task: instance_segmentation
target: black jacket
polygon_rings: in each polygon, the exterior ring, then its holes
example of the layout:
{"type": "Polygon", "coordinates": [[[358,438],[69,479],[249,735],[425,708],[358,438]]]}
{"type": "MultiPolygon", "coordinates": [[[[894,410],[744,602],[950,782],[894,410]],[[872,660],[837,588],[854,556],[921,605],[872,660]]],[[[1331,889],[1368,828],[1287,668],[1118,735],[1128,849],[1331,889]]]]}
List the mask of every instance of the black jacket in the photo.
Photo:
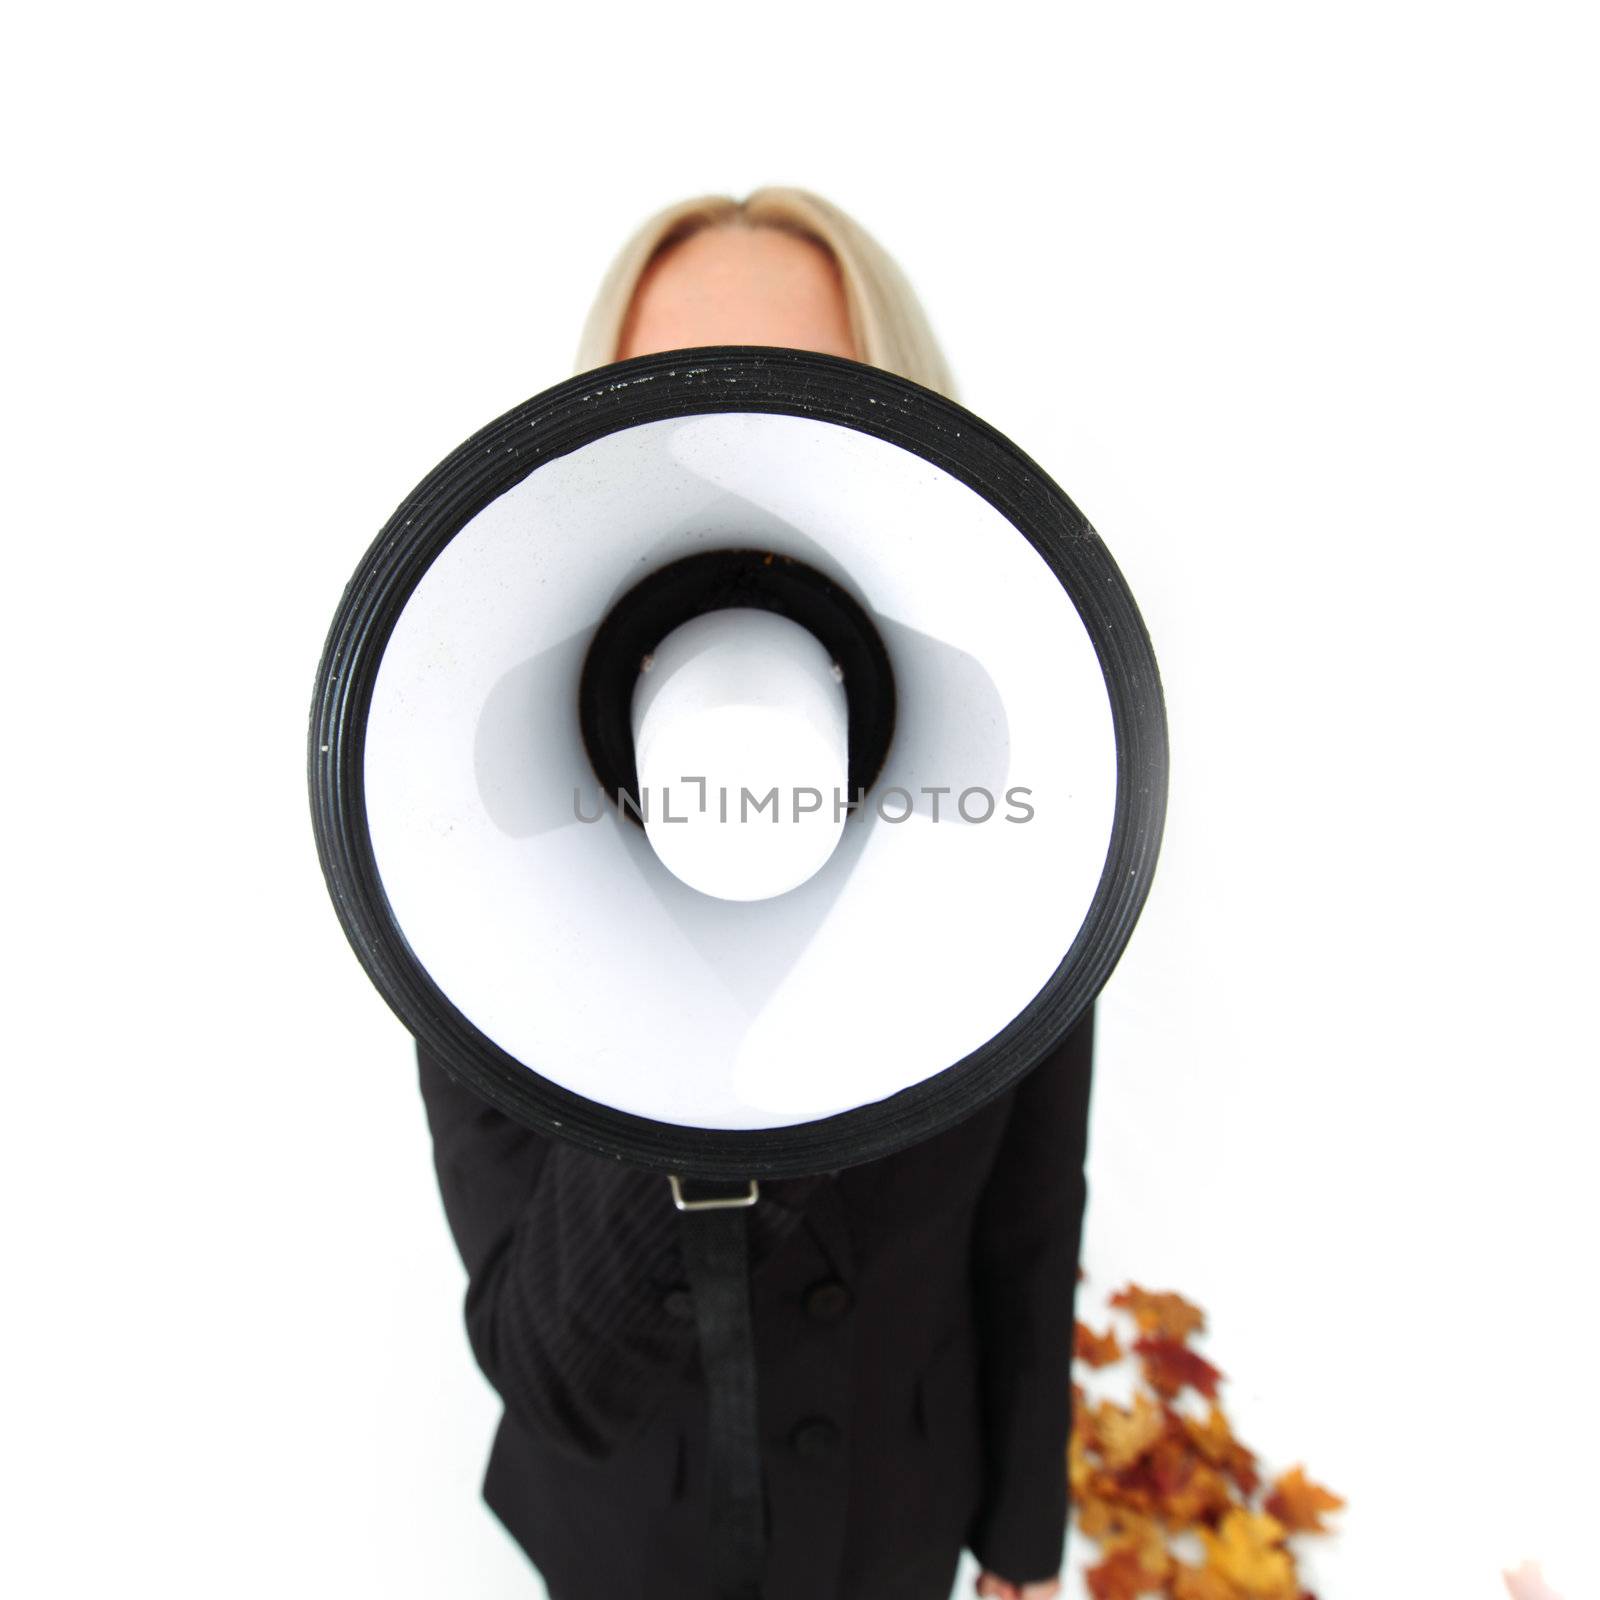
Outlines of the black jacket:
{"type": "MultiPolygon", "coordinates": [[[[1094,1020],[1092,1007],[1063,1043],[1016,1086],[955,1127],[895,1155],[818,1178],[767,1182],[751,1215],[752,1293],[770,1530],[767,1600],[947,1600],[963,1543],[984,1566],[1017,1583],[1053,1576],[1061,1569],[1068,1513],[1065,1462],[1094,1020]]],[[[417,1052],[444,1206],[469,1276],[465,1321],[475,1357],[506,1405],[484,1480],[484,1497],[543,1574],[554,1600],[704,1600],[710,1589],[705,1500],[706,1400],[667,1178],[597,1157],[517,1126],[450,1078],[421,1046],[417,1052]]]]}

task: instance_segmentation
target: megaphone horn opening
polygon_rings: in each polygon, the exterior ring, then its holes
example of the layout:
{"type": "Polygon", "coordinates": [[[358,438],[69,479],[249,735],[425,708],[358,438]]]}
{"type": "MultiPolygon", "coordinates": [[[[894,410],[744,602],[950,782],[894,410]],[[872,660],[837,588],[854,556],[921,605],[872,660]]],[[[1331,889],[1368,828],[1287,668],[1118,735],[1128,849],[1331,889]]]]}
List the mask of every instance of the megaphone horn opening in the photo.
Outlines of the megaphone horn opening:
{"type": "Polygon", "coordinates": [[[869,792],[882,770],[894,735],[896,704],[894,676],[883,640],[865,608],[833,579],[796,557],[757,548],[724,548],[683,557],[651,573],[620,597],[597,627],[586,654],[579,685],[578,712],[584,746],[599,785],[619,811],[641,825],[643,812],[634,739],[634,696],[642,664],[671,633],[696,617],[725,608],[755,608],[788,618],[813,634],[840,670],[848,701],[848,789],[853,800],[869,792]]]}

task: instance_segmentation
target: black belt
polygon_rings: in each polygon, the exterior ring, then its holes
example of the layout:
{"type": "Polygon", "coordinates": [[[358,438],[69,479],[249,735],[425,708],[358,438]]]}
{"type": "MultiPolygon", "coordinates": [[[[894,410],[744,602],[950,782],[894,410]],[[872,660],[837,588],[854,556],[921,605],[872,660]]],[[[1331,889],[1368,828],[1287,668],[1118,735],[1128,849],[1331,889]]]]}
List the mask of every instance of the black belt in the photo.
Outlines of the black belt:
{"type": "Polygon", "coordinates": [[[747,1213],[760,1195],[755,1179],[735,1183],[671,1176],[673,1201],[682,1214],[682,1245],[700,1344],[702,1366],[709,1395],[708,1450],[711,1549],[715,1600],[760,1600],[769,1530],[763,1479],[757,1408],[757,1381],[752,1321],[747,1213]]]}

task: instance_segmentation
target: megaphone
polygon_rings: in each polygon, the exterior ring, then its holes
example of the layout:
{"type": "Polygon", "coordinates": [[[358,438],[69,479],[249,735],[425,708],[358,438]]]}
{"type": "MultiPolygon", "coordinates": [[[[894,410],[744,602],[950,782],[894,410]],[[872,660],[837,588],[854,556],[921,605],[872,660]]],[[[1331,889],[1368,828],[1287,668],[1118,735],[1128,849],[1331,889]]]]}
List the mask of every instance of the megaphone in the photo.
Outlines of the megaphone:
{"type": "Polygon", "coordinates": [[[315,836],[333,902],[365,971],[402,1021],[456,1075],[514,1119],[597,1152],[663,1171],[738,1178],[814,1174],[886,1155],[960,1120],[1019,1078],[1063,1037],[1110,976],[1149,893],[1166,805],[1167,742],[1160,675],[1135,602],[1105,546],[1067,496],[1018,448],[958,404],[877,368],[818,354],[764,347],[721,347],[643,357],[581,374],[510,411],[450,454],[393,514],[345,589],[318,671],[309,744],[315,836]],[[755,680],[758,660],[787,702],[743,708],[744,737],[795,735],[812,775],[838,775],[841,704],[847,812],[825,783],[717,784],[685,713],[676,751],[660,697],[714,698],[719,671],[755,680]],[[785,892],[733,900],[686,882],[654,840],[688,838],[743,801],[742,829],[787,842],[819,821],[835,835],[821,865],[785,892]],[[644,733],[665,721],[666,786],[639,784],[632,708],[645,684],[644,733]],[[724,634],[721,669],[683,635],[721,620],[789,625],[724,634]],[[770,788],[825,790],[821,809],[777,813],[770,788]],[[646,659],[678,632],[679,672],[646,659]]]}
{"type": "MultiPolygon", "coordinates": [[[[670,1175],[679,1208],[727,1217],[766,1178],[815,1175],[885,1156],[950,1127],[1008,1088],[1057,1045],[1093,1001],[1123,953],[1151,886],[1165,813],[1168,750],[1160,676],[1136,603],[1104,544],[1067,495],[1015,445],[959,404],[878,368],[802,350],[729,345],[647,355],[582,373],[503,415],[450,454],[395,511],[345,588],[318,671],[308,750],[314,831],[330,894],[358,959],[402,1022],[450,1072],[513,1119],[592,1151],[670,1175]]],[[[724,1372],[725,1523],[746,1559],[725,1566],[723,1593],[754,1593],[748,1359],[740,1367],[739,1297],[714,1279],[707,1220],[689,1255],[702,1334],[724,1372]]]]}

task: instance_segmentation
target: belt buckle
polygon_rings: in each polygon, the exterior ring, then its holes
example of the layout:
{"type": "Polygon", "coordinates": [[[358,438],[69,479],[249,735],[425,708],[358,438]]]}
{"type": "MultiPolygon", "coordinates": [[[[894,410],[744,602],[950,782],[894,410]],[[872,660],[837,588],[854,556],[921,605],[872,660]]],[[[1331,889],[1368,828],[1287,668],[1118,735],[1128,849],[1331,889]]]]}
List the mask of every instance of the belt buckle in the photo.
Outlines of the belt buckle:
{"type": "MultiPolygon", "coordinates": [[[[683,1181],[678,1174],[669,1174],[674,1207],[681,1211],[698,1211],[746,1208],[756,1205],[759,1196],[759,1187],[756,1179],[748,1179],[748,1192],[743,1194],[721,1195],[696,1200],[687,1198],[684,1193],[683,1181]]],[[[707,1181],[690,1179],[690,1182],[707,1181]]]]}

